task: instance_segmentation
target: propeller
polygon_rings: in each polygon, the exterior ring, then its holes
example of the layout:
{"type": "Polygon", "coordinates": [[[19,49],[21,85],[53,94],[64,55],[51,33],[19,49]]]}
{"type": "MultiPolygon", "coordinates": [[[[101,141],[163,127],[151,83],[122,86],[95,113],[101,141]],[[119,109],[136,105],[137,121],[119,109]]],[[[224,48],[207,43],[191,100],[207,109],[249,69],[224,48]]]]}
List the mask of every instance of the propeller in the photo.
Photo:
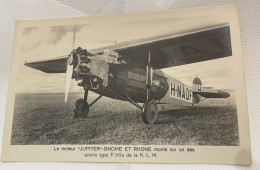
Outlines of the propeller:
{"type": "Polygon", "coordinates": [[[73,72],[73,53],[69,56],[67,64],[66,77],[65,92],[65,100],[63,101],[67,102],[68,96],[68,95],[70,88],[71,80],[73,72]]]}
{"type": "Polygon", "coordinates": [[[74,27],[73,39],[72,46],[72,51],[70,55],[68,57],[67,63],[66,76],[65,91],[65,97],[64,101],[67,102],[68,96],[68,95],[70,88],[71,80],[73,72],[73,61],[74,49],[73,51],[75,42],[76,24],[74,27]]]}

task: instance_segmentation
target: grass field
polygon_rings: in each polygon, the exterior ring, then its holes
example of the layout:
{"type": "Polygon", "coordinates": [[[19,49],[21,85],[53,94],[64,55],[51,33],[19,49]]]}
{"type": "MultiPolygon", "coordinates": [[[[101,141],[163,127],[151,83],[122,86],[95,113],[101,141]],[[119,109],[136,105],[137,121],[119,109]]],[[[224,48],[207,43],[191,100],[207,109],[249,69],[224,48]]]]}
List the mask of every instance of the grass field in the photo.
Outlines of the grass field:
{"type": "MultiPolygon", "coordinates": [[[[209,99],[196,106],[196,109],[189,107],[167,107],[161,111],[155,124],[151,125],[147,125],[142,122],[141,111],[130,104],[126,102],[106,98],[102,98],[90,108],[90,113],[88,118],[84,119],[73,119],[73,111],[74,103],[78,98],[82,98],[83,93],[71,93],[68,102],[64,104],[64,94],[16,94],[11,144],[16,145],[34,145],[65,144],[152,144],[157,145],[161,144],[178,145],[218,145],[222,146],[231,145],[239,145],[239,138],[237,118],[234,95],[227,99],[209,99]]],[[[88,97],[90,101],[95,99],[96,95],[93,94],[88,97]]]]}

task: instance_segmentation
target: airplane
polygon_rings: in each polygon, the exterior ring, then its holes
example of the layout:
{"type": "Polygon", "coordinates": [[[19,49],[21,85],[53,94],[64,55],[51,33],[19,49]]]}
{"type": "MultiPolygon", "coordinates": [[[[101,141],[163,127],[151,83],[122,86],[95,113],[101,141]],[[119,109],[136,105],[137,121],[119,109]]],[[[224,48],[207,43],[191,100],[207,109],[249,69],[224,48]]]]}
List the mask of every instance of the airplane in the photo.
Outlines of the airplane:
{"type": "MultiPolygon", "coordinates": [[[[74,118],[86,118],[89,113],[89,108],[103,96],[128,102],[142,110],[142,119],[145,124],[153,124],[158,118],[158,104],[174,104],[178,103],[192,105],[198,103],[204,99],[211,98],[227,98],[231,95],[226,92],[205,87],[204,89],[201,81],[198,77],[194,77],[191,88],[173,77],[163,73],[161,69],[227,57],[232,56],[230,32],[230,28],[228,24],[221,24],[212,26],[181,35],[177,36],[169,35],[163,35],[120,43],[113,45],[95,49],[89,50],[79,47],[72,50],[71,54],[48,60],[25,62],[25,66],[39,70],[46,73],[66,73],[65,99],[67,101],[71,79],[81,82],[77,84],[85,89],[84,98],[76,100],[74,110],[74,118]],[[89,90],[100,95],[92,102],[88,105],[88,94],[89,90]]],[[[75,31],[73,39],[75,40],[75,31]]]]}

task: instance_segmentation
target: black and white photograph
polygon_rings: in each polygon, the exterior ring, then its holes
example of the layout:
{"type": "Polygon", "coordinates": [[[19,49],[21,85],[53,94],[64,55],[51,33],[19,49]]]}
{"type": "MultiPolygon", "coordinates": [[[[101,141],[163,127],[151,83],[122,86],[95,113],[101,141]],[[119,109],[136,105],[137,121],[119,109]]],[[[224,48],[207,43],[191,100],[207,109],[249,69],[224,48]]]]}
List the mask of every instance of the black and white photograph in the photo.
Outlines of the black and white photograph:
{"type": "Polygon", "coordinates": [[[10,146],[24,145],[94,145],[175,146],[239,147],[241,142],[239,130],[237,95],[241,95],[238,87],[237,68],[236,62],[241,60],[233,48],[232,28],[234,29],[229,17],[216,17],[216,9],[211,15],[210,10],[196,15],[189,15],[187,9],[183,16],[180,12],[173,16],[169,11],[165,12],[118,15],[105,17],[81,18],[79,22],[62,22],[51,24],[27,24],[21,27],[18,36],[20,44],[17,48],[16,65],[15,89],[11,130],[10,146]]]}

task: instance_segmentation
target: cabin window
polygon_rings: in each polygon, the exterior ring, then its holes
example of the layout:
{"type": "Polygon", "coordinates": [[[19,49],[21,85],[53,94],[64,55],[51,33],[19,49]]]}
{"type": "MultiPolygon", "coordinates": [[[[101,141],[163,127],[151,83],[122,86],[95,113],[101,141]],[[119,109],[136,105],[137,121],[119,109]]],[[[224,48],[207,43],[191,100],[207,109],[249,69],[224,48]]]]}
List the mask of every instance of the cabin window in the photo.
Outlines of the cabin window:
{"type": "Polygon", "coordinates": [[[133,75],[132,79],[137,80],[138,80],[138,74],[134,73],[131,74],[133,75]]]}
{"type": "MultiPolygon", "coordinates": [[[[145,82],[146,80],[145,76],[140,74],[129,71],[128,72],[128,79],[137,80],[135,81],[145,82]]],[[[152,83],[153,86],[160,87],[160,80],[153,80],[152,83]]]]}
{"type": "Polygon", "coordinates": [[[145,81],[145,76],[144,76],[140,74],[129,71],[128,72],[128,78],[134,80],[142,82],[145,81]]]}
{"type": "Polygon", "coordinates": [[[138,74],[137,73],[137,77],[138,81],[145,81],[145,76],[138,74]]]}
{"type": "Polygon", "coordinates": [[[133,73],[129,71],[128,72],[128,77],[129,79],[133,79],[133,73]]]}

